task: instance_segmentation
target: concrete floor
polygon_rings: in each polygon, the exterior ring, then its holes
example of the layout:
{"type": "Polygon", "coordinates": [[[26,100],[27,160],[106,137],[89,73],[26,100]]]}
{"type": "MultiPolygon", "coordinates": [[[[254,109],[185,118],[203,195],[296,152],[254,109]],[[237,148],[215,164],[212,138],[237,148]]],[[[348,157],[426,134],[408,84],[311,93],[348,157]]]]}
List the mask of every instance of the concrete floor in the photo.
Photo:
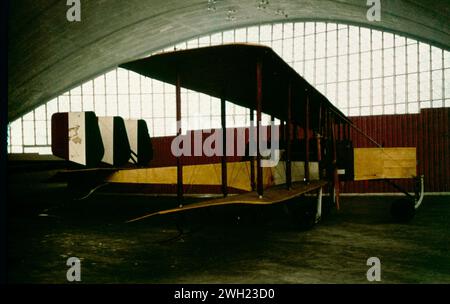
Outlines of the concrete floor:
{"type": "Polygon", "coordinates": [[[262,207],[248,206],[232,206],[198,210],[179,216],[162,216],[127,225],[124,221],[161,207],[177,204],[173,199],[156,199],[151,197],[96,194],[83,201],[68,200],[64,185],[43,183],[50,172],[19,170],[9,174],[9,200],[8,281],[24,283],[66,283],[67,257],[75,256],[81,259],[82,282],[87,283],[366,283],[367,259],[374,256],[380,258],[382,267],[381,283],[450,283],[450,197],[427,197],[413,222],[406,224],[394,224],[389,213],[390,202],[396,198],[382,197],[342,197],[342,211],[329,215],[310,231],[300,231],[293,226],[282,204],[262,207]],[[184,233],[179,235],[176,223],[183,228],[184,233]]]}

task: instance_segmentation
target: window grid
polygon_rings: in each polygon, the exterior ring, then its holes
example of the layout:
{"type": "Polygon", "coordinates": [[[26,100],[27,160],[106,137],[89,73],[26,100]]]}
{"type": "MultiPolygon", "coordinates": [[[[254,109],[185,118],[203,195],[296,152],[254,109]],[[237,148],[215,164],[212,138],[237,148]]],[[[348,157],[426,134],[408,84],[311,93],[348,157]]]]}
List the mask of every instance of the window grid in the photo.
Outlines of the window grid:
{"type": "MultiPolygon", "coordinates": [[[[233,42],[256,42],[270,46],[296,70],[334,103],[344,113],[349,116],[415,113],[426,107],[450,107],[448,73],[448,52],[402,36],[360,27],[326,22],[285,22],[236,29],[195,38],[153,53],[233,42]]],[[[99,116],[114,114],[129,118],[146,119],[151,137],[175,135],[175,87],[119,68],[117,68],[64,93],[8,125],[8,153],[42,152],[50,154],[51,134],[50,123],[52,113],[60,112],[92,109],[99,116]]],[[[188,129],[220,127],[220,100],[194,91],[182,90],[183,133],[188,129]]],[[[227,102],[227,126],[249,126],[249,110],[227,102]]]]}

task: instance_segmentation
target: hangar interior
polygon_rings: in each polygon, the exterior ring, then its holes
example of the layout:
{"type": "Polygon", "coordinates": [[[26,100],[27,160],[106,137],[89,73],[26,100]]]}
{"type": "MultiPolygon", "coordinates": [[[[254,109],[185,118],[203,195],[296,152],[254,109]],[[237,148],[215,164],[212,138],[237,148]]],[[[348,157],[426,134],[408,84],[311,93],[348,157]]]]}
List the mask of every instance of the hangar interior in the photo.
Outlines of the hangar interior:
{"type": "MultiPolygon", "coordinates": [[[[367,1],[215,1],[135,1],[81,2],[81,22],[68,22],[65,14],[69,7],[57,2],[17,1],[10,6],[8,58],[8,220],[10,237],[8,241],[8,281],[65,283],[64,269],[66,257],[81,256],[87,282],[191,283],[365,283],[366,259],[378,255],[383,262],[383,283],[450,282],[449,253],[450,177],[450,47],[449,5],[447,1],[381,1],[381,21],[369,21],[367,1]],[[164,205],[176,205],[176,200],[133,193],[96,193],[84,200],[73,199],[64,183],[48,183],[57,171],[69,166],[65,161],[52,156],[51,118],[54,113],[94,111],[97,116],[120,116],[126,119],[143,119],[147,124],[150,138],[168,142],[176,135],[176,87],[119,67],[122,63],[160,53],[233,43],[261,44],[270,47],[291,67],[329,100],[361,130],[384,147],[415,147],[417,151],[417,173],[424,176],[425,200],[414,221],[407,224],[392,223],[387,204],[398,198],[398,190],[380,181],[358,181],[341,183],[342,208],[327,215],[324,221],[309,231],[298,231],[286,223],[286,215],[281,205],[264,208],[248,206],[223,207],[191,213],[185,216],[162,217],[132,225],[123,225],[124,220],[164,205]],[[176,226],[181,222],[185,230],[179,234],[176,226]],[[36,269],[30,275],[28,267],[36,269]]],[[[181,89],[182,131],[221,128],[221,100],[198,92],[181,89]]],[[[251,110],[226,101],[226,128],[250,127],[251,110]]],[[[370,148],[374,144],[352,129],[351,136],[354,146],[370,148]]],[[[271,117],[263,112],[262,123],[269,126],[271,117]]],[[[397,181],[402,187],[411,188],[412,181],[397,181]]]]}

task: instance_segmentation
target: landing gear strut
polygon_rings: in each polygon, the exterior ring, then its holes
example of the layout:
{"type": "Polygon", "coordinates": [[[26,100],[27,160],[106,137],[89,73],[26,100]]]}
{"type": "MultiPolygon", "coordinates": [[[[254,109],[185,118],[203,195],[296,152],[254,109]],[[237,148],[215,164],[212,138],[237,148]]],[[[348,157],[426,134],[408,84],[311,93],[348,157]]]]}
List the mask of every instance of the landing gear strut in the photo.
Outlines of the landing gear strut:
{"type": "Polygon", "coordinates": [[[308,230],[314,227],[314,225],[320,221],[322,216],[322,188],[319,188],[317,192],[317,196],[305,196],[301,197],[302,202],[293,202],[287,204],[288,210],[289,213],[295,226],[301,230],[308,230]]]}
{"type": "MultiPolygon", "coordinates": [[[[413,196],[407,192],[402,190],[406,195],[407,197],[399,199],[393,202],[391,206],[391,214],[396,221],[403,223],[411,221],[414,217],[417,209],[419,208],[422,203],[424,195],[424,179],[423,175],[415,178],[415,192],[413,196]]],[[[395,187],[398,188],[398,186],[395,187]]]]}

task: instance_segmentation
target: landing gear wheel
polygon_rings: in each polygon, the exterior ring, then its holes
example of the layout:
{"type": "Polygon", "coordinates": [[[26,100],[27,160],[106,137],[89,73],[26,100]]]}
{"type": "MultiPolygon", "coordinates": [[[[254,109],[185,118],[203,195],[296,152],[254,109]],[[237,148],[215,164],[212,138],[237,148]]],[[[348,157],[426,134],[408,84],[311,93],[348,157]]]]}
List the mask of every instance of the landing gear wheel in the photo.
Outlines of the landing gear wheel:
{"type": "Polygon", "coordinates": [[[415,214],[415,201],[410,198],[402,198],[393,202],[391,206],[391,214],[395,220],[396,222],[405,223],[410,221],[414,218],[415,214]]]}
{"type": "Polygon", "coordinates": [[[316,199],[311,197],[303,197],[298,201],[292,201],[287,204],[287,208],[292,222],[295,227],[301,230],[308,230],[313,228],[316,223],[317,205],[316,199]]]}
{"type": "Polygon", "coordinates": [[[324,196],[322,199],[322,218],[326,218],[332,214],[332,213],[336,208],[332,198],[331,195],[329,196],[324,196]]]}

